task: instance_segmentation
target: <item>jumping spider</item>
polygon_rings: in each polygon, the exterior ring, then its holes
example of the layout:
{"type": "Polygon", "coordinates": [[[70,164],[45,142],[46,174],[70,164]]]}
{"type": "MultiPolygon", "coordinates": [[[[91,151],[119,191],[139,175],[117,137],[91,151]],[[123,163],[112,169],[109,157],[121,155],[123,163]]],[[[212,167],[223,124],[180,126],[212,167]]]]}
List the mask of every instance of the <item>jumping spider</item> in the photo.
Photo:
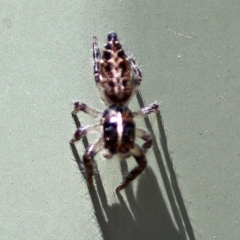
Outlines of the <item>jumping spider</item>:
{"type": "Polygon", "coordinates": [[[94,157],[100,150],[104,150],[103,154],[105,158],[110,158],[117,153],[123,159],[133,156],[139,165],[131,170],[124,181],[115,190],[119,191],[127,187],[145,168],[147,164],[145,156],[146,150],[152,146],[152,136],[146,131],[135,126],[135,118],[144,116],[158,111],[158,104],[154,103],[133,113],[127,105],[131,98],[135,93],[141,82],[141,72],[137,67],[134,60],[125,53],[118,41],[116,33],[112,32],[108,34],[108,42],[105,46],[102,59],[101,59],[96,37],[93,37],[93,47],[94,69],[95,81],[100,91],[101,97],[107,106],[105,110],[101,112],[81,102],[76,102],[72,113],[77,114],[80,110],[95,118],[100,118],[100,123],[94,125],[84,126],[77,129],[71,142],[74,143],[89,133],[96,132],[101,133],[101,137],[94,144],[89,145],[83,156],[83,161],[86,172],[88,185],[92,186],[93,180],[93,170],[92,161],[94,157]],[[135,143],[135,137],[139,137],[146,142],[141,147],[135,143]]]}

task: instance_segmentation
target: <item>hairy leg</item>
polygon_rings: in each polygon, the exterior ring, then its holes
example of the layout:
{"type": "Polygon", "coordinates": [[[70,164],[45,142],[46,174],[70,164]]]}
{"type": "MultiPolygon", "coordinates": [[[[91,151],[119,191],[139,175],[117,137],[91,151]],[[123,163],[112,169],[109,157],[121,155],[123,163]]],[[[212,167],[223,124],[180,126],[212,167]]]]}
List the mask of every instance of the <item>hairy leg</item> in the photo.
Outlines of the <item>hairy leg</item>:
{"type": "Polygon", "coordinates": [[[149,134],[151,133],[149,133],[143,129],[139,128],[136,128],[135,132],[136,136],[144,140],[145,142],[142,146],[142,147],[145,151],[151,147],[152,145],[153,139],[151,135],[149,134]]]}
{"type": "Polygon", "coordinates": [[[131,55],[127,52],[125,52],[127,56],[128,60],[129,58],[130,65],[134,75],[134,83],[136,86],[137,87],[141,84],[142,78],[142,74],[140,70],[137,66],[136,62],[131,55]]]}
{"type": "Polygon", "coordinates": [[[87,135],[88,133],[99,132],[101,131],[101,125],[99,124],[94,125],[84,126],[77,129],[74,135],[74,138],[69,142],[73,143],[80,140],[83,136],[87,135]]]}
{"type": "Polygon", "coordinates": [[[87,149],[83,156],[83,161],[86,173],[86,179],[89,186],[92,186],[93,180],[92,178],[93,174],[93,168],[92,161],[95,155],[101,150],[103,146],[103,142],[102,139],[99,139],[98,141],[90,145],[87,149]]]}
{"type": "Polygon", "coordinates": [[[145,168],[147,164],[144,151],[136,144],[132,150],[132,154],[134,158],[135,158],[138,164],[138,166],[131,170],[123,183],[120,184],[116,189],[117,192],[120,191],[128,186],[130,182],[134,180],[138,175],[142,173],[145,168]]]}
{"type": "Polygon", "coordinates": [[[101,56],[98,43],[97,41],[97,37],[95,36],[93,36],[93,45],[92,43],[93,52],[94,68],[94,72],[95,82],[98,83],[99,83],[100,79],[99,80],[100,64],[101,56]]]}
{"type": "Polygon", "coordinates": [[[159,104],[157,103],[154,103],[150,104],[147,106],[137,111],[133,112],[134,118],[141,117],[145,116],[149,114],[158,112],[159,104]]]}
{"type": "Polygon", "coordinates": [[[94,108],[93,108],[89,106],[84,103],[80,102],[75,102],[74,105],[74,111],[73,109],[72,114],[76,114],[80,111],[82,111],[87,114],[93,117],[94,118],[100,117],[102,114],[102,113],[94,108]]]}

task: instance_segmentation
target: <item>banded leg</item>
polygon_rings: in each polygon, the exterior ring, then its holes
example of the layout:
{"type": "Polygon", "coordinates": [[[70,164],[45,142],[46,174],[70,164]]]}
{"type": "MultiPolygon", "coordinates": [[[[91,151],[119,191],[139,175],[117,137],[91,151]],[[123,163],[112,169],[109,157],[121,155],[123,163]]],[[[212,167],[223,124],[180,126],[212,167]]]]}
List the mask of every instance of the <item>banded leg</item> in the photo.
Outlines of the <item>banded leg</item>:
{"type": "Polygon", "coordinates": [[[159,104],[157,103],[153,103],[151,104],[150,104],[147,106],[137,111],[133,112],[134,118],[141,117],[145,116],[149,114],[158,112],[158,110],[159,104]]]}
{"type": "Polygon", "coordinates": [[[95,36],[93,36],[93,45],[92,43],[93,51],[94,67],[94,73],[95,81],[97,84],[100,80],[99,78],[100,66],[101,54],[99,48],[99,46],[97,41],[97,37],[95,36]]]}
{"type": "Polygon", "coordinates": [[[134,82],[136,86],[139,86],[141,84],[142,78],[142,74],[140,70],[137,66],[136,62],[131,55],[127,52],[125,52],[127,56],[127,57],[129,60],[131,68],[134,74],[134,82]]]}
{"type": "Polygon", "coordinates": [[[117,192],[120,191],[128,186],[130,182],[134,180],[138,175],[142,173],[145,168],[147,164],[147,160],[146,160],[144,151],[136,144],[135,145],[131,152],[132,152],[132,154],[136,160],[138,164],[138,166],[134,168],[134,169],[130,171],[124,182],[119,185],[116,189],[117,192]]]}
{"type": "Polygon", "coordinates": [[[103,146],[103,142],[102,139],[99,139],[98,141],[90,145],[87,149],[83,156],[83,161],[86,173],[86,179],[89,186],[92,186],[93,180],[92,178],[93,174],[93,168],[92,161],[95,155],[101,150],[103,146]]]}
{"type": "Polygon", "coordinates": [[[151,135],[146,131],[140,128],[136,128],[135,132],[136,136],[144,140],[145,142],[142,146],[142,147],[145,151],[151,147],[152,145],[153,139],[151,135]]]}
{"type": "Polygon", "coordinates": [[[74,135],[74,138],[69,142],[73,143],[80,140],[81,138],[89,133],[98,132],[100,132],[101,126],[100,124],[98,124],[94,125],[84,126],[77,129],[74,135]]]}
{"type": "Polygon", "coordinates": [[[94,108],[93,108],[89,106],[84,103],[80,102],[75,102],[74,105],[74,111],[73,109],[72,114],[76,114],[75,115],[80,111],[82,111],[91,116],[94,118],[100,117],[102,114],[102,113],[94,108]]]}

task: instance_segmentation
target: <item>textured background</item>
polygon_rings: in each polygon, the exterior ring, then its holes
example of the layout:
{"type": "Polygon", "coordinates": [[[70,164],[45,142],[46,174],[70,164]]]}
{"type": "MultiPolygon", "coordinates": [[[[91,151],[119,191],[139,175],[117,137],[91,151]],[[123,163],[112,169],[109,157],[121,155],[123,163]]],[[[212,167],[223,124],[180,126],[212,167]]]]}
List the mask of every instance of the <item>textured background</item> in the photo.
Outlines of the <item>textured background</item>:
{"type": "MultiPolygon", "coordinates": [[[[215,1],[192,1],[182,0],[142,1],[138,0],[130,1],[45,1],[3,1],[1,5],[0,20],[1,41],[0,50],[0,90],[0,122],[1,126],[0,159],[1,163],[0,174],[1,181],[0,192],[0,239],[7,239],[192,239],[239,239],[240,165],[239,137],[240,133],[240,69],[240,41],[239,26],[240,2],[223,0],[215,1]],[[138,109],[143,103],[148,104],[156,100],[161,103],[161,113],[156,116],[139,120],[138,124],[154,133],[156,142],[148,154],[148,169],[125,191],[118,195],[114,194],[114,188],[121,182],[122,176],[136,164],[132,158],[120,165],[118,160],[105,161],[99,153],[96,159],[98,163],[98,174],[96,174],[96,188],[89,191],[74,161],[74,156],[68,142],[76,128],[70,114],[74,100],[81,100],[101,110],[105,108],[99,99],[93,78],[92,69],[91,36],[96,33],[102,47],[105,42],[107,34],[111,30],[116,31],[125,49],[133,53],[143,72],[143,81],[141,87],[141,96],[134,98],[130,106],[132,110],[138,109]]],[[[81,113],[79,117],[82,124],[90,124],[96,121],[81,113]]],[[[80,158],[84,151],[84,144],[80,141],[76,147],[80,158]]],[[[93,135],[87,139],[92,142],[97,136],[93,135]]]]}

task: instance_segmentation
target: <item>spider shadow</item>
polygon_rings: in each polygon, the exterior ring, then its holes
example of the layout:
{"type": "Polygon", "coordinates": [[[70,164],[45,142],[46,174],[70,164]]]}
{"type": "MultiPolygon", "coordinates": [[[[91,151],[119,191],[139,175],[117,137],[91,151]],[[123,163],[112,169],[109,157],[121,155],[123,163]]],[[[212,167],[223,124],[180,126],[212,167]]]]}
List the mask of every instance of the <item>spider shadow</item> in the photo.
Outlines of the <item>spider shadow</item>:
{"type": "MultiPolygon", "coordinates": [[[[113,193],[118,199],[118,203],[115,203],[110,206],[108,203],[107,197],[103,186],[100,174],[95,174],[95,178],[96,188],[92,187],[88,188],[97,221],[100,227],[102,234],[103,240],[111,239],[122,240],[120,239],[133,240],[133,232],[134,234],[134,239],[156,239],[169,240],[176,239],[181,235],[181,239],[188,240],[180,234],[173,224],[160,190],[155,176],[151,169],[147,168],[144,172],[146,179],[140,178],[138,196],[134,198],[133,190],[130,184],[125,191],[130,206],[130,210],[121,193],[113,193]],[[147,209],[148,216],[146,216],[145,211],[147,209]],[[148,196],[155,196],[152,198],[148,196]],[[155,207],[148,207],[153,206],[155,207]]],[[[80,171],[83,173],[83,169],[82,162],[77,152],[75,145],[71,144],[72,150],[80,171]]],[[[122,161],[121,168],[122,171],[128,171],[127,163],[122,161]]]]}
{"type": "MultiPolygon", "coordinates": [[[[148,117],[143,118],[148,129],[152,134],[154,144],[153,145],[153,151],[156,158],[157,162],[163,181],[165,190],[167,194],[168,200],[172,210],[175,221],[182,236],[188,236],[188,239],[195,240],[195,237],[191,223],[187,212],[177,180],[176,174],[174,170],[173,165],[168,148],[168,145],[166,135],[164,128],[162,117],[160,110],[156,115],[161,145],[163,150],[164,157],[168,170],[170,177],[168,177],[166,169],[160,150],[156,143],[156,137],[153,130],[152,126],[148,117]]],[[[144,107],[144,101],[139,90],[136,95],[140,108],[144,107]]]]}
{"type": "MultiPolygon", "coordinates": [[[[170,240],[180,238],[185,240],[189,239],[194,240],[195,238],[194,234],[182,197],[177,181],[168,149],[167,141],[162,119],[161,114],[157,113],[156,117],[160,134],[160,140],[162,147],[164,156],[170,177],[169,179],[160,150],[156,143],[156,138],[148,117],[143,118],[148,129],[152,134],[154,142],[153,146],[153,150],[159,169],[161,173],[164,186],[174,219],[174,223],[172,220],[155,175],[149,167],[144,172],[144,177],[139,178],[138,191],[135,197],[131,185],[125,190],[126,198],[127,196],[128,206],[121,193],[114,194],[120,203],[115,203],[110,206],[108,203],[106,194],[102,182],[100,174],[95,174],[96,184],[96,188],[89,188],[89,192],[93,205],[96,217],[100,227],[104,239],[119,239],[133,239],[133,234],[135,239],[159,239],[170,240]]],[[[79,169],[84,177],[84,169],[76,148],[74,144],[70,144],[73,154],[79,169]]],[[[144,102],[139,91],[136,95],[140,108],[144,107],[144,102]]],[[[121,172],[128,172],[128,168],[126,162],[121,162],[121,172]]],[[[77,127],[82,126],[76,115],[72,115],[77,127]]],[[[83,143],[86,150],[89,144],[87,138],[83,137],[83,143]]],[[[95,160],[95,170],[98,170],[95,160]]]]}

